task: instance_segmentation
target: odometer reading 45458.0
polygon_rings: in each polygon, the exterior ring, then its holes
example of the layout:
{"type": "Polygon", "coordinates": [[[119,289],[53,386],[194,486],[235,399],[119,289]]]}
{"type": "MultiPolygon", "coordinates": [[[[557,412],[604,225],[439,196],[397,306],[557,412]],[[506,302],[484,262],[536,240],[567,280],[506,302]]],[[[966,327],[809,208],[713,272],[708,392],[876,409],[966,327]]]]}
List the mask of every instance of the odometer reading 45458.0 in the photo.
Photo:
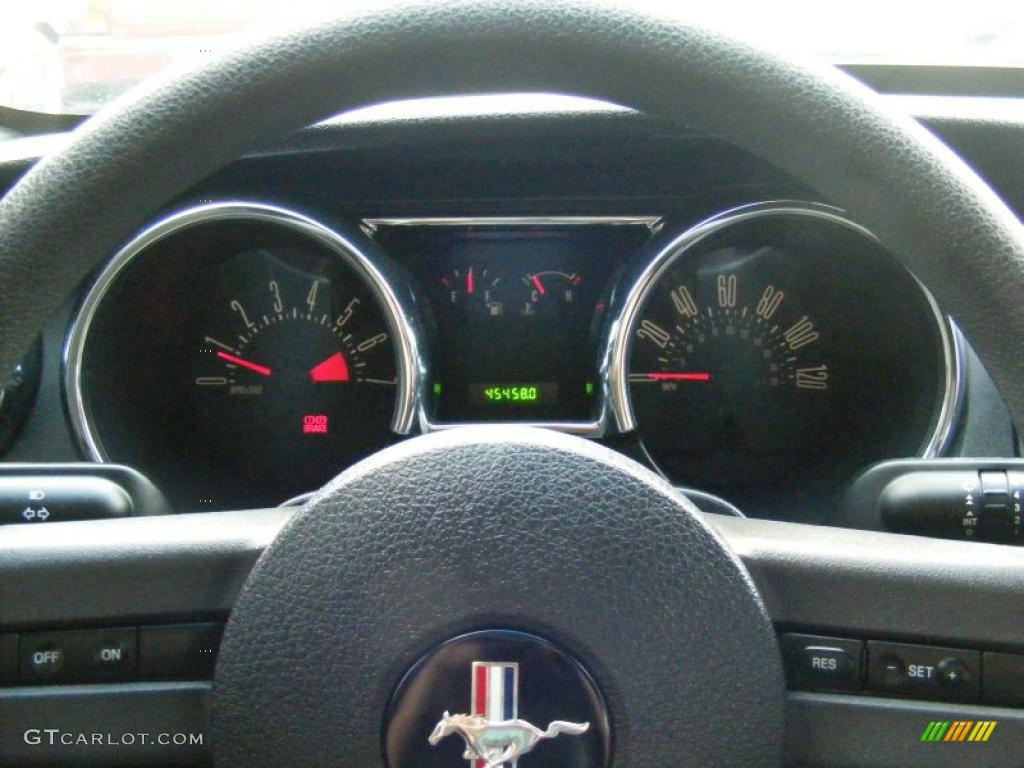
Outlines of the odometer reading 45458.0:
{"type": "Polygon", "coordinates": [[[478,403],[507,404],[517,404],[528,405],[558,402],[558,383],[516,383],[514,384],[476,384],[470,385],[469,394],[471,401],[478,403]]]}

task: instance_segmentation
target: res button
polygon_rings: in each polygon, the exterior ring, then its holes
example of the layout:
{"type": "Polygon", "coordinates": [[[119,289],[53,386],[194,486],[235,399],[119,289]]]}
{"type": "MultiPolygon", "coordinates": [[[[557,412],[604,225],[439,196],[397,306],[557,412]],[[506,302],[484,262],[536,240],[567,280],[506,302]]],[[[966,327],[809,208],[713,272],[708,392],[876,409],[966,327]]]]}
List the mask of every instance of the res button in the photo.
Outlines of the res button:
{"type": "Polygon", "coordinates": [[[841,638],[790,633],[783,636],[788,681],[791,688],[814,690],[835,690],[840,691],[859,690],[861,686],[861,662],[863,642],[841,638]]]}

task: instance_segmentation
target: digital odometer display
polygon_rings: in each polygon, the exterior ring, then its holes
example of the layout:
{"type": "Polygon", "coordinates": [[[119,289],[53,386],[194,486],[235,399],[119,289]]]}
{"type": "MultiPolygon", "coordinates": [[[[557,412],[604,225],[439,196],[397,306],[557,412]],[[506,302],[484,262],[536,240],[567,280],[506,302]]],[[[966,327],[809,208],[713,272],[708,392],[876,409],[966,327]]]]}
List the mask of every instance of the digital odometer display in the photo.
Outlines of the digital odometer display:
{"type": "Polygon", "coordinates": [[[650,234],[646,227],[591,224],[557,225],[414,226],[383,227],[377,237],[388,252],[414,272],[427,294],[438,333],[434,391],[436,397],[434,419],[443,423],[482,421],[585,421],[593,418],[598,342],[604,319],[604,297],[615,267],[636,252],[650,234]]]}
{"type": "Polygon", "coordinates": [[[512,403],[527,406],[545,403],[557,402],[559,388],[557,383],[543,383],[539,384],[470,384],[469,389],[469,397],[472,402],[490,404],[512,403]]]}

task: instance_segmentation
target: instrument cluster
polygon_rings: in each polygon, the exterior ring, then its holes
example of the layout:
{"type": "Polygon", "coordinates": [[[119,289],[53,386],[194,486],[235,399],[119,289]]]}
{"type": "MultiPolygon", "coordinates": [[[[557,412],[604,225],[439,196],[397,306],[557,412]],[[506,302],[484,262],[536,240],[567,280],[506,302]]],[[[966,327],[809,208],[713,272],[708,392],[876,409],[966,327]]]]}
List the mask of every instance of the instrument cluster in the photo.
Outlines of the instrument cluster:
{"type": "Polygon", "coordinates": [[[499,421],[519,421],[572,425],[598,419],[596,403],[600,337],[610,282],[624,255],[635,253],[649,238],[659,219],[568,217],[543,219],[473,219],[371,220],[366,224],[379,244],[408,268],[425,297],[426,313],[436,330],[431,383],[433,400],[425,415],[431,425],[499,421]]]}
{"type": "Polygon", "coordinates": [[[127,464],[149,475],[180,510],[273,505],[315,489],[361,458],[408,435],[472,423],[525,423],[585,435],[644,460],[676,484],[720,495],[750,514],[801,519],[836,495],[856,472],[877,460],[942,453],[950,440],[960,390],[956,333],[925,290],[864,230],[834,209],[811,203],[755,203],[694,224],[647,216],[584,216],[368,219],[347,225],[260,203],[212,203],[171,214],[131,241],[95,277],[72,323],[66,350],[65,391],[72,423],[88,458],[127,464]]]}

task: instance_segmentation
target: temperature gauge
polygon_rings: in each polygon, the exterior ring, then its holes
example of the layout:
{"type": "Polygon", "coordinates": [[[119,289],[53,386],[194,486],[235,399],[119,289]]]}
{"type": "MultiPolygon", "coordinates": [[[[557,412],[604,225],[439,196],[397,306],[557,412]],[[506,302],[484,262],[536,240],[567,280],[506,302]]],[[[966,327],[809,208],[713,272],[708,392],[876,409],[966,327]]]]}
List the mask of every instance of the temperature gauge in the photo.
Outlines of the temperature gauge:
{"type": "Polygon", "coordinates": [[[528,316],[543,312],[556,312],[576,304],[578,289],[584,280],[579,274],[553,270],[548,270],[525,275],[522,280],[527,292],[525,300],[521,306],[521,315],[528,316]]]}

